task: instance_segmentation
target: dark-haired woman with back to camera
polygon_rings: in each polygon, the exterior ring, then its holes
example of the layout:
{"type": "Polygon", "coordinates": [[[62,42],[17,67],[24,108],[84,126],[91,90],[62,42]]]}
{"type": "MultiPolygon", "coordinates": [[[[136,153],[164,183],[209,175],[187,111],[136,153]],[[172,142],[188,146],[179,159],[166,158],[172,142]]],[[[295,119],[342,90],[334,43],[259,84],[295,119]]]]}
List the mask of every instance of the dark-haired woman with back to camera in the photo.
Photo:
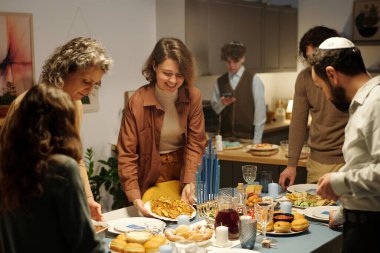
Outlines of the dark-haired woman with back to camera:
{"type": "Polygon", "coordinates": [[[76,127],[76,120],[75,107],[71,97],[61,89],[45,84],[39,84],[31,88],[24,96],[7,127],[7,131],[2,131],[0,137],[0,252],[14,253],[19,252],[104,252],[104,248],[101,242],[95,235],[85,194],[79,173],[78,163],[82,156],[82,148],[76,127]]]}

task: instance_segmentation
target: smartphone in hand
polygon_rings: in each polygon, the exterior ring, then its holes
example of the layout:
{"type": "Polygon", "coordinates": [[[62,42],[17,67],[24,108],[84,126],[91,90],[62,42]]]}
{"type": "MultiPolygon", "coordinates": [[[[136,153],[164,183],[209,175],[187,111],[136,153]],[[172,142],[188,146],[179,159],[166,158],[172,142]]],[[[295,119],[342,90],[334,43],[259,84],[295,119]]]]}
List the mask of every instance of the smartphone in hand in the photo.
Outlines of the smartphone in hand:
{"type": "Polygon", "coordinates": [[[222,93],[222,96],[226,98],[230,98],[234,96],[233,95],[231,92],[226,92],[222,93]]]}

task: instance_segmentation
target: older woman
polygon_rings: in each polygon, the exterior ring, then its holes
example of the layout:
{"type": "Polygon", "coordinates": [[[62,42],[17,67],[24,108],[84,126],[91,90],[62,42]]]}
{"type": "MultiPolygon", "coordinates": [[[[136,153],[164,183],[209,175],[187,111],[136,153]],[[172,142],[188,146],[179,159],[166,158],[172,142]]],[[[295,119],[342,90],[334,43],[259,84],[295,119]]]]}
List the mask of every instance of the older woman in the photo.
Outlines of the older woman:
{"type": "Polygon", "coordinates": [[[144,202],[161,195],[165,195],[192,203],[191,183],[195,181],[195,173],[201,158],[206,141],[204,126],[204,120],[201,95],[199,90],[194,86],[195,72],[194,60],[191,53],[180,39],[170,38],[162,38],[156,44],[144,67],[142,72],[149,83],[138,89],[130,99],[124,111],[124,115],[121,125],[118,142],[118,154],[119,176],[128,200],[134,204],[142,214],[149,217],[149,213],[144,207],[144,202]]]}
{"type": "MultiPolygon", "coordinates": [[[[42,69],[40,81],[49,85],[53,85],[64,90],[74,101],[77,120],[76,121],[76,128],[79,135],[83,113],[83,107],[81,98],[90,94],[94,88],[100,87],[103,75],[109,70],[112,60],[107,56],[105,48],[95,39],[78,37],[71,40],[65,44],[57,48],[51,56],[46,61],[42,69]]],[[[82,159],[79,163],[81,177],[90,209],[92,218],[96,220],[102,220],[101,207],[98,203],[94,201],[89,182],[86,168],[82,159]]],[[[14,111],[18,106],[25,93],[17,97],[8,112],[2,131],[7,131],[7,126],[12,117],[14,111]]]]}

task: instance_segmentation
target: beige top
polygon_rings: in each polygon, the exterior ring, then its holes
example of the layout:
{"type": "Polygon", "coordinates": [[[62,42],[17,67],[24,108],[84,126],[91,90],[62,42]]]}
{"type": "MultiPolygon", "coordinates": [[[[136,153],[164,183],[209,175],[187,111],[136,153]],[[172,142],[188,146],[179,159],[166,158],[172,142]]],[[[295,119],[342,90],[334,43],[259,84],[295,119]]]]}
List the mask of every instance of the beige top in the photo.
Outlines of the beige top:
{"type": "Polygon", "coordinates": [[[179,116],[176,108],[175,103],[178,97],[178,92],[167,92],[158,88],[156,84],[155,88],[155,92],[158,101],[162,107],[165,112],[161,131],[159,152],[162,154],[171,152],[183,147],[183,140],[184,128],[180,124],[179,116]]]}
{"type": "MultiPolygon", "coordinates": [[[[93,199],[93,195],[91,189],[87,173],[87,169],[82,159],[79,163],[80,174],[81,180],[83,184],[86,196],[93,199]]],[[[8,112],[4,121],[4,125],[2,126],[1,131],[6,131],[8,127],[10,121],[12,117],[14,112],[17,108],[21,102],[27,91],[18,96],[14,101],[9,108],[8,112]]],[[[82,103],[79,99],[78,101],[74,101],[76,117],[78,119],[76,120],[77,124],[76,127],[79,134],[80,136],[80,129],[82,121],[83,115],[83,107],[82,103]]]]}

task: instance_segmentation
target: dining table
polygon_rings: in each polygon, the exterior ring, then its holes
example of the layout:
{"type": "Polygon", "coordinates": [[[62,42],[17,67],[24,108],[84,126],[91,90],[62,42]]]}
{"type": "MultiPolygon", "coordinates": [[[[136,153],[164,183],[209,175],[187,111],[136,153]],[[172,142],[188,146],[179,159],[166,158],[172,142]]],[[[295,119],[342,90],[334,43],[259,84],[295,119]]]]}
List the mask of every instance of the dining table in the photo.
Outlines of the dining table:
{"type": "MultiPolygon", "coordinates": [[[[279,253],[295,253],[318,252],[340,252],[342,241],[342,231],[329,228],[326,223],[306,217],[309,221],[310,225],[307,231],[297,234],[290,234],[278,236],[279,235],[266,235],[276,246],[272,248],[265,248],[260,244],[256,242],[255,246],[253,250],[260,252],[279,253]]],[[[141,213],[133,206],[123,208],[104,213],[104,220],[110,222],[117,219],[132,217],[142,217],[141,213]]],[[[107,252],[111,252],[108,247],[113,238],[114,238],[118,235],[107,231],[103,240],[107,252]]],[[[176,227],[176,222],[168,222],[166,227],[176,227]]],[[[197,216],[190,223],[195,223],[200,221],[203,219],[197,216]]],[[[240,243],[234,243],[234,248],[241,248],[240,243]]],[[[302,208],[297,211],[302,212],[302,208]]]]}

